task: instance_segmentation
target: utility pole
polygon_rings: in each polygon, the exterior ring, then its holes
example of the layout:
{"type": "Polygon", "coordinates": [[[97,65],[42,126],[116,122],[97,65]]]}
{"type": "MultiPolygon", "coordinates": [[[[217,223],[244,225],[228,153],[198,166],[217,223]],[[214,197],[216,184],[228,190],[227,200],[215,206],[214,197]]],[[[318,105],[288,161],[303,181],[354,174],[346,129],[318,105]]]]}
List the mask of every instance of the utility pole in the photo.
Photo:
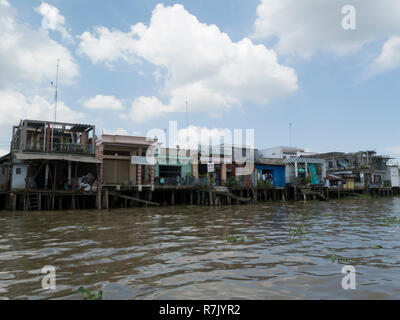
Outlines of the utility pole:
{"type": "Polygon", "coordinates": [[[191,149],[189,147],[189,125],[188,110],[188,102],[186,99],[186,125],[187,135],[186,137],[187,149],[191,149]]]}

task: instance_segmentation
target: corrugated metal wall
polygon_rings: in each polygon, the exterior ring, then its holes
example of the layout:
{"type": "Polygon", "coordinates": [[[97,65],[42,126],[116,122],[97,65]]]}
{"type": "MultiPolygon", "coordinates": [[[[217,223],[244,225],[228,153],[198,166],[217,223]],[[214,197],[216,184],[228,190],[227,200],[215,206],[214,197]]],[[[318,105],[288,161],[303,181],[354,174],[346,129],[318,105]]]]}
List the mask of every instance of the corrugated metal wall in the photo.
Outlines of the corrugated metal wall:
{"type": "Polygon", "coordinates": [[[283,187],[286,185],[285,166],[262,165],[261,165],[256,165],[256,169],[260,171],[263,170],[267,170],[272,171],[273,179],[275,188],[276,187],[283,187]]]}
{"type": "Polygon", "coordinates": [[[130,164],[129,160],[122,160],[104,159],[103,175],[104,183],[109,184],[121,184],[121,182],[125,182],[129,181],[129,168],[130,164]]]}

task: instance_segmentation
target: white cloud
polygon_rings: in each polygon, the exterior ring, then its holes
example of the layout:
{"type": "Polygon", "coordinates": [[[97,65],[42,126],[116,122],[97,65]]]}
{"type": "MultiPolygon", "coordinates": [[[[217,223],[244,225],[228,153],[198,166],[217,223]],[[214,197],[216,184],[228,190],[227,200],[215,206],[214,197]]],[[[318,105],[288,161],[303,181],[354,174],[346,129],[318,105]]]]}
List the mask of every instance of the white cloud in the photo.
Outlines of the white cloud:
{"type": "Polygon", "coordinates": [[[5,7],[10,7],[10,4],[5,0],[0,0],[0,5],[3,5],[5,7]]]}
{"type": "Polygon", "coordinates": [[[112,129],[102,128],[96,127],[97,132],[101,132],[101,134],[116,135],[121,135],[136,136],[140,136],[142,135],[140,131],[135,130],[130,132],[127,129],[123,128],[112,129]]]}
{"type": "Polygon", "coordinates": [[[114,96],[97,95],[94,97],[89,99],[82,102],[83,106],[89,109],[94,109],[113,110],[120,110],[124,109],[124,107],[121,101],[114,96]]]}
{"type": "MultiPolygon", "coordinates": [[[[42,120],[53,120],[54,110],[54,106],[53,102],[49,102],[47,98],[37,95],[31,97],[27,97],[16,91],[0,90],[0,134],[7,136],[10,136],[12,131],[12,126],[19,124],[19,121],[23,119],[42,120]]],[[[59,101],[57,107],[57,121],[75,123],[84,118],[85,115],[81,112],[77,112],[65,105],[63,101],[59,101]]]]}
{"type": "Polygon", "coordinates": [[[64,25],[65,23],[65,16],[61,15],[59,11],[56,7],[52,6],[45,2],[44,2],[34,10],[43,16],[42,23],[42,27],[46,30],[52,30],[60,32],[64,40],[73,41],[71,35],[67,31],[64,25]]]}
{"type": "Polygon", "coordinates": [[[278,0],[262,0],[257,9],[257,18],[255,22],[254,38],[265,38],[278,41],[275,47],[281,54],[297,54],[305,57],[309,57],[319,50],[331,52],[341,55],[354,53],[370,41],[382,40],[396,34],[400,35],[400,0],[354,0],[350,1],[346,0],[278,0]],[[341,12],[342,7],[349,4],[356,8],[356,30],[344,30],[341,25],[342,20],[344,16],[341,12]]]}
{"type": "Polygon", "coordinates": [[[1,157],[9,153],[9,149],[6,149],[0,148],[0,157],[1,157]]]}
{"type": "Polygon", "coordinates": [[[1,36],[0,47],[0,88],[21,88],[21,86],[30,87],[54,80],[57,60],[60,59],[60,80],[63,83],[71,83],[78,74],[78,67],[73,57],[67,49],[49,37],[48,32],[42,29],[36,30],[32,29],[29,25],[22,23],[17,19],[17,10],[4,1],[0,1],[0,32],[1,36]]]}
{"type": "Polygon", "coordinates": [[[132,104],[129,115],[128,115],[131,120],[135,122],[143,122],[148,121],[154,118],[162,116],[166,113],[171,111],[171,108],[163,104],[158,98],[154,97],[146,97],[142,96],[135,99],[132,104]]]}
{"type": "Polygon", "coordinates": [[[190,125],[188,128],[179,129],[177,135],[177,142],[171,145],[178,145],[184,149],[196,149],[200,145],[218,145],[223,143],[228,144],[233,144],[233,138],[231,130],[228,129],[210,128],[190,125]]]}
{"type": "Polygon", "coordinates": [[[383,72],[392,70],[396,68],[400,67],[400,37],[391,37],[383,46],[382,50],[380,54],[373,62],[371,68],[371,75],[375,75],[383,72]]]}
{"type": "Polygon", "coordinates": [[[132,63],[136,62],[137,60],[132,53],[132,49],[131,47],[133,32],[125,33],[118,30],[109,30],[108,28],[100,26],[94,28],[95,34],[100,36],[97,38],[89,32],[85,32],[79,36],[80,42],[78,49],[78,53],[87,55],[94,64],[101,62],[111,63],[119,59],[132,63]]]}
{"type": "Polygon", "coordinates": [[[86,32],[81,35],[78,53],[87,55],[94,63],[104,62],[109,65],[120,59],[134,64],[140,58],[157,66],[154,75],[157,79],[164,73],[165,83],[161,93],[169,101],[164,104],[156,97],[139,97],[133,102],[130,116],[133,121],[146,121],[169,112],[184,112],[187,100],[191,112],[203,112],[213,116],[218,116],[229,110],[234,106],[240,106],[248,100],[263,105],[274,99],[286,97],[297,90],[297,76],[293,69],[279,64],[276,53],[262,45],[255,45],[247,37],[235,43],[215,25],[209,25],[199,22],[196,17],[187,12],[181,4],[166,8],[161,3],[154,9],[149,26],[139,23],[131,27],[130,31],[126,33],[118,30],[110,30],[104,27],[95,28],[94,33],[86,32]]]}
{"type": "Polygon", "coordinates": [[[110,135],[129,135],[128,131],[127,130],[123,128],[111,129],[105,129],[105,128],[101,130],[102,132],[102,133],[110,135]]]}

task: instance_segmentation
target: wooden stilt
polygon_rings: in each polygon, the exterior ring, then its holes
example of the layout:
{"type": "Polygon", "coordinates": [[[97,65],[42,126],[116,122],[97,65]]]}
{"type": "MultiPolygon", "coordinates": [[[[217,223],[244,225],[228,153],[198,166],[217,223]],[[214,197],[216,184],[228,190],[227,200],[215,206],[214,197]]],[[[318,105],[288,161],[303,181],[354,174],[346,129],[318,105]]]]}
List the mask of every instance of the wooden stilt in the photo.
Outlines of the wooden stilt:
{"type": "Polygon", "coordinates": [[[11,202],[12,211],[16,211],[17,203],[17,196],[15,193],[12,197],[11,202]]]}
{"type": "Polygon", "coordinates": [[[104,191],[105,205],[105,209],[108,210],[109,208],[109,190],[106,188],[104,191]]]}
{"type": "Polygon", "coordinates": [[[102,208],[102,194],[101,189],[102,188],[98,187],[96,197],[96,208],[97,210],[101,210],[102,208]]]}

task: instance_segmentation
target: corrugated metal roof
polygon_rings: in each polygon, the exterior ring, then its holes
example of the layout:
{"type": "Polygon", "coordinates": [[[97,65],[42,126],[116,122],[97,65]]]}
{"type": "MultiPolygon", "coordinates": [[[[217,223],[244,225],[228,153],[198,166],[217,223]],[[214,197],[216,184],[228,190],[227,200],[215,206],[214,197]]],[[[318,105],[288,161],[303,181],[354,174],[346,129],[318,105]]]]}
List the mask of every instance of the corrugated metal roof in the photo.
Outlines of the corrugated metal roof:
{"type": "Polygon", "coordinates": [[[275,165],[285,165],[283,159],[279,158],[261,158],[256,161],[256,164],[275,165]]]}

